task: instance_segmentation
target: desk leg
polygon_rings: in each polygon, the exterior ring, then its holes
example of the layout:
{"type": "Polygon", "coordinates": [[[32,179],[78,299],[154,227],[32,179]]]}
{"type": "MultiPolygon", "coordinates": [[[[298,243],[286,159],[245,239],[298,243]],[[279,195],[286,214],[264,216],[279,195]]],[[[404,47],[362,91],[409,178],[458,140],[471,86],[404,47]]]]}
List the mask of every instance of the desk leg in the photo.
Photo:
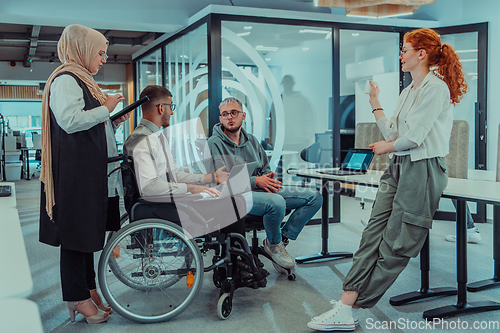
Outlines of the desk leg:
{"type": "Polygon", "coordinates": [[[31,178],[29,162],[29,152],[30,151],[26,150],[26,169],[27,173],[26,176],[26,180],[30,180],[31,178]]]}
{"type": "Polygon", "coordinates": [[[494,274],[493,278],[479,281],[473,283],[467,284],[467,290],[471,292],[475,292],[487,289],[495,288],[500,286],[500,222],[500,206],[493,206],[493,248],[494,270],[494,274]]]}
{"type": "MultiPolygon", "coordinates": [[[[329,201],[328,180],[322,179],[322,192],[323,200],[321,224],[322,250],[319,254],[298,257],[294,260],[299,264],[315,261],[320,261],[349,258],[352,258],[353,254],[346,252],[328,252],[328,248],[329,216],[329,201]]],[[[340,182],[334,182],[334,196],[339,196],[336,202],[339,202],[340,196],[340,182]]],[[[334,205],[334,218],[337,217],[340,221],[340,205],[336,204],[338,205],[334,205]]]]}
{"type": "Polygon", "coordinates": [[[457,295],[457,288],[445,287],[429,289],[430,256],[429,233],[428,233],[424,244],[420,253],[421,286],[420,290],[399,295],[391,297],[389,301],[391,305],[396,306],[402,305],[418,300],[434,297],[440,296],[444,296],[457,295]]]}
{"type": "Polygon", "coordinates": [[[26,149],[22,149],[21,152],[21,156],[23,164],[23,169],[22,167],[24,173],[24,177],[26,180],[30,180],[29,163],[29,151],[26,149]]]}
{"type": "Polygon", "coordinates": [[[462,200],[457,200],[457,215],[456,232],[457,240],[456,244],[457,248],[457,271],[458,295],[457,304],[428,310],[423,313],[423,318],[427,320],[432,320],[435,318],[442,318],[449,317],[464,313],[483,312],[485,311],[500,310],[500,303],[491,301],[473,302],[467,303],[467,291],[466,287],[467,281],[467,253],[466,230],[466,201],[462,200]]]}

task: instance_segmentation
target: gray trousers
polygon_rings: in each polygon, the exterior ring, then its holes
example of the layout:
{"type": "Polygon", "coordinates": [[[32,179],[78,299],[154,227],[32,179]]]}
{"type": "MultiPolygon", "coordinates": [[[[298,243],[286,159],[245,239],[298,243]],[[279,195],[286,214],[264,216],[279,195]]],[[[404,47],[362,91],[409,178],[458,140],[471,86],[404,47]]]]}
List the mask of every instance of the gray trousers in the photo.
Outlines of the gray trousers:
{"type": "Polygon", "coordinates": [[[344,281],[343,289],[347,291],[357,291],[359,295],[355,303],[358,307],[369,308],[374,306],[393,283],[409,262],[410,258],[418,255],[424,243],[429,230],[432,226],[432,218],[438,206],[439,200],[447,184],[448,180],[444,158],[438,157],[411,162],[410,155],[394,157],[381,178],[379,188],[373,206],[369,222],[363,233],[359,248],[353,258],[353,264],[344,281]]]}

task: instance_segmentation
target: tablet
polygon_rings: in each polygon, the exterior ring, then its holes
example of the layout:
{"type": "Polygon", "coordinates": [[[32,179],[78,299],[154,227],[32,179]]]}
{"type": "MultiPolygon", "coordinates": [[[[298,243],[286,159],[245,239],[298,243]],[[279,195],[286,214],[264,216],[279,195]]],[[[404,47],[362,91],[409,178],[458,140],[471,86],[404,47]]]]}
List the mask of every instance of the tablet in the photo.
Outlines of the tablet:
{"type": "Polygon", "coordinates": [[[114,121],[119,118],[135,109],[150,99],[146,96],[143,97],[137,101],[129,105],[121,110],[120,111],[111,113],[110,118],[113,122],[114,121]]]}

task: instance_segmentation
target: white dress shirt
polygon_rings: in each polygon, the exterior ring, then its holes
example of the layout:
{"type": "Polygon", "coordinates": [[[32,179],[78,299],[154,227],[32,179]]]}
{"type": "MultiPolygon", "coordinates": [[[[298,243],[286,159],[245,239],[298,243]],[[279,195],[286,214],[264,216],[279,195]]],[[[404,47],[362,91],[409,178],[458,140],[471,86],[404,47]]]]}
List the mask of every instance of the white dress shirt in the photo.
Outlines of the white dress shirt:
{"type": "Polygon", "coordinates": [[[160,197],[164,197],[170,194],[184,194],[188,192],[186,183],[204,185],[204,174],[193,174],[180,171],[180,168],[175,164],[166,139],[162,131],[158,131],[144,137],[135,147],[132,152],[138,185],[142,198],[160,197]]]}
{"type": "MultiPolygon", "coordinates": [[[[62,75],[53,80],[50,89],[49,105],[57,123],[66,133],[71,134],[80,131],[84,131],[89,129],[98,124],[105,122],[105,126],[108,156],[117,156],[118,152],[114,135],[114,129],[111,121],[109,117],[109,109],[105,106],[101,106],[88,110],[83,110],[85,103],[83,96],[83,91],[73,77],[69,75],[62,75]]],[[[111,197],[123,195],[123,189],[121,172],[116,171],[108,179],[108,196],[111,197]]],[[[108,163],[108,173],[120,166],[118,161],[114,163],[108,163]]]]}

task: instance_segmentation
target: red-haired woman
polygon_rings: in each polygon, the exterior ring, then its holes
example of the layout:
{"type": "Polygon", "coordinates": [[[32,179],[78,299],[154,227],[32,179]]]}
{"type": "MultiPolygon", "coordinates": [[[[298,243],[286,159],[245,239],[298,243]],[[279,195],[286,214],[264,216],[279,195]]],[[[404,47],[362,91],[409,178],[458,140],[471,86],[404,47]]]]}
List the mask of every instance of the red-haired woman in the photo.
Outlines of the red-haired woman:
{"type": "Polygon", "coordinates": [[[441,196],[448,180],[444,156],[448,154],[450,137],[453,123],[452,106],[460,101],[467,90],[461,64],[454,50],[447,44],[442,44],[439,35],[431,29],[418,29],[405,34],[400,57],[403,71],[411,74],[413,82],[400,94],[395,112],[390,119],[386,117],[378,99],[379,89],[373,82],[369,100],[378,126],[386,140],[369,145],[377,155],[392,153],[392,159],[381,180],[368,225],[364,230],[358,251],[354,255],[352,267],[344,280],[343,291],[339,301],[332,301],[333,309],[311,319],[307,326],[317,330],[353,330],[358,323],[352,309],[373,307],[393,283],[409,262],[409,258],[417,256],[423,245],[441,196]]]}

